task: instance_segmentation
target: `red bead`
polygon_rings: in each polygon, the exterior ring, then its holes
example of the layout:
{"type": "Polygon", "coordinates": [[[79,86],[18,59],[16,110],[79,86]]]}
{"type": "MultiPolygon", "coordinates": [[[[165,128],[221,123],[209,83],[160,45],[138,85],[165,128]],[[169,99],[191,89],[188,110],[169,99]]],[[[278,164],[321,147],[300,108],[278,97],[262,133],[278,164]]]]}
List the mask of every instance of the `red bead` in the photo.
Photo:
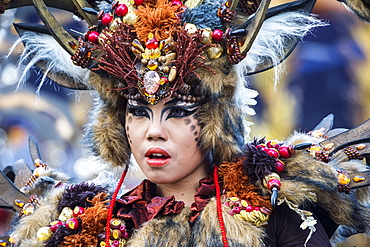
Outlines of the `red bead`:
{"type": "Polygon", "coordinates": [[[122,233],[122,237],[124,238],[128,238],[129,235],[127,231],[123,232],[122,233]]]}
{"type": "Polygon", "coordinates": [[[83,214],[85,209],[82,207],[76,206],[73,211],[73,217],[77,217],[83,214]]]}
{"type": "Polygon", "coordinates": [[[273,188],[278,188],[276,189],[280,190],[281,184],[281,182],[277,179],[270,179],[267,184],[267,187],[270,191],[273,188]]]}
{"type": "Polygon", "coordinates": [[[125,16],[128,12],[128,7],[124,4],[119,4],[115,9],[115,14],[120,17],[121,17],[125,16]]]}
{"type": "Polygon", "coordinates": [[[93,31],[89,33],[88,36],[88,41],[89,41],[93,43],[98,43],[98,41],[99,33],[97,31],[93,31]]]}
{"type": "Polygon", "coordinates": [[[266,145],[262,144],[258,145],[256,147],[264,151],[268,150],[267,149],[266,145]]]}
{"type": "Polygon", "coordinates": [[[281,161],[279,160],[278,159],[275,167],[277,172],[280,173],[284,170],[284,168],[285,164],[281,161]]]}
{"type": "Polygon", "coordinates": [[[282,146],[278,148],[279,154],[280,152],[280,157],[283,158],[290,158],[291,156],[291,154],[288,146],[282,146]]]}
{"type": "Polygon", "coordinates": [[[54,221],[50,223],[50,230],[54,233],[60,225],[63,225],[63,222],[59,221],[54,221]]]}
{"type": "Polygon", "coordinates": [[[121,225],[120,224],[119,229],[121,232],[125,232],[126,230],[126,226],[125,225],[121,225]]]}
{"type": "Polygon", "coordinates": [[[280,146],[276,141],[272,140],[273,141],[268,141],[266,144],[267,147],[269,148],[273,148],[278,149],[280,146]]]}
{"type": "Polygon", "coordinates": [[[215,29],[212,33],[212,39],[217,42],[219,42],[223,40],[223,31],[219,29],[215,29]]]}
{"type": "Polygon", "coordinates": [[[144,2],[144,0],[134,0],[134,5],[137,6],[142,5],[144,2]]]}
{"type": "Polygon", "coordinates": [[[232,211],[237,214],[240,213],[241,209],[239,206],[237,206],[233,208],[232,211]]]}
{"type": "Polygon", "coordinates": [[[174,5],[178,6],[182,6],[183,5],[181,1],[179,0],[173,0],[170,2],[174,5]]]}
{"type": "Polygon", "coordinates": [[[113,17],[110,13],[106,13],[102,16],[101,21],[101,23],[105,26],[109,26],[109,25],[113,19],[113,17]]]}
{"type": "Polygon", "coordinates": [[[279,157],[279,153],[276,149],[270,148],[269,148],[265,150],[266,153],[272,157],[276,159],[279,157]]]}
{"type": "Polygon", "coordinates": [[[253,207],[253,210],[258,211],[260,211],[260,207],[253,207]]]}
{"type": "Polygon", "coordinates": [[[77,219],[73,218],[69,219],[66,222],[66,228],[70,229],[71,230],[77,230],[79,226],[79,221],[77,219]]]}
{"type": "Polygon", "coordinates": [[[158,47],[159,45],[159,43],[155,37],[151,38],[153,39],[148,39],[146,43],[146,48],[150,49],[154,49],[158,47]]]}
{"type": "Polygon", "coordinates": [[[249,205],[248,205],[245,210],[247,212],[252,212],[254,208],[253,206],[249,205]]]}

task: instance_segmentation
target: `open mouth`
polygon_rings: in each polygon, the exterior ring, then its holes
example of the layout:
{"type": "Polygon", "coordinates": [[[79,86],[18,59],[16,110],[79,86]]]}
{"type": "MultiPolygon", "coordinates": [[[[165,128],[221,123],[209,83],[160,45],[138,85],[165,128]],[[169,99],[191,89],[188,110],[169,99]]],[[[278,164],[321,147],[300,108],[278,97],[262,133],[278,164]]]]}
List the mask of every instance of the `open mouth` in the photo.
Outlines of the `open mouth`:
{"type": "Polygon", "coordinates": [[[148,149],[145,155],[145,157],[146,161],[149,166],[158,167],[165,166],[163,165],[167,164],[171,157],[170,156],[166,151],[160,148],[152,148],[148,149]]]}

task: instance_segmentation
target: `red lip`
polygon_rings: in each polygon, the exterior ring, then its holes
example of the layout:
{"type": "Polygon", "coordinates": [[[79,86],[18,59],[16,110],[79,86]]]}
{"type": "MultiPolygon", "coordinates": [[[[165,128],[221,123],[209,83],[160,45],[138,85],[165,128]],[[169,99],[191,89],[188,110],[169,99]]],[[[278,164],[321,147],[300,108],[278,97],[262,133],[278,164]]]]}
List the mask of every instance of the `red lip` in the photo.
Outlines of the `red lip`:
{"type": "Polygon", "coordinates": [[[160,167],[165,165],[170,161],[171,157],[164,149],[157,147],[152,147],[147,150],[145,154],[145,158],[148,165],[154,167],[160,167]]]}

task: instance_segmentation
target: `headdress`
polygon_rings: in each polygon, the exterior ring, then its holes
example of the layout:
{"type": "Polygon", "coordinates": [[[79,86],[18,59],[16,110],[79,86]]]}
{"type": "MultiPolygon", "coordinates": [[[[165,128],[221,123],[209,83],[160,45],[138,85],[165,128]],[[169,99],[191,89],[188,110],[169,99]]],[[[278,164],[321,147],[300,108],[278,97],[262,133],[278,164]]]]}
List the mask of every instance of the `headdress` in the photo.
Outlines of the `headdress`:
{"type": "MultiPolygon", "coordinates": [[[[254,112],[247,105],[254,104],[255,91],[245,88],[246,82],[244,76],[260,72],[275,66],[287,57],[304,35],[314,27],[324,24],[309,15],[315,1],[309,0],[300,0],[269,9],[270,0],[236,1],[211,1],[189,0],[183,3],[178,0],[160,0],[82,1],[52,1],[34,0],[33,3],[45,26],[18,24],[14,25],[26,47],[20,62],[27,64],[28,69],[33,65],[40,67],[48,78],[63,86],[81,90],[95,90],[99,96],[87,130],[87,136],[90,147],[96,155],[116,166],[128,163],[130,152],[124,129],[124,117],[127,99],[142,99],[151,104],[156,104],[159,100],[174,97],[186,102],[203,102],[196,115],[202,128],[201,139],[201,149],[212,150],[214,161],[231,160],[243,145],[249,123],[245,119],[246,115],[254,112]],[[79,36],[71,33],[62,28],[48,10],[47,5],[72,12],[87,22],[88,27],[85,33],[79,36]]],[[[1,5],[3,9],[19,7],[31,3],[10,1],[1,5]]]]}

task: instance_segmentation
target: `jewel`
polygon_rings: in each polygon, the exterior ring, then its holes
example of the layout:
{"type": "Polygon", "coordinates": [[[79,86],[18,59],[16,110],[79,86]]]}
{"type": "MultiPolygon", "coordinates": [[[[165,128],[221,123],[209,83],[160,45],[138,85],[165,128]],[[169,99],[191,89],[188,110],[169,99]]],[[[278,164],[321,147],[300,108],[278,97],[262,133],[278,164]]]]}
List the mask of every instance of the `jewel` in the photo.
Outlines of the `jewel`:
{"type": "Polygon", "coordinates": [[[280,173],[284,170],[284,168],[285,164],[279,160],[278,159],[275,167],[277,172],[280,173]]]}
{"type": "Polygon", "coordinates": [[[18,207],[23,208],[25,204],[22,200],[16,199],[15,198],[14,202],[18,207]]]}
{"type": "Polygon", "coordinates": [[[175,58],[176,60],[177,54],[175,53],[170,53],[166,55],[165,54],[165,59],[166,63],[168,63],[174,60],[175,58]]]}
{"type": "Polygon", "coordinates": [[[111,238],[115,240],[120,239],[122,234],[120,230],[116,229],[115,229],[113,230],[112,230],[111,234],[111,238]]]}
{"type": "Polygon", "coordinates": [[[279,157],[279,154],[277,150],[273,148],[269,148],[265,150],[266,153],[272,157],[276,159],[279,157]]]}
{"type": "Polygon", "coordinates": [[[168,81],[168,80],[166,77],[162,77],[159,82],[160,85],[163,85],[167,83],[168,81]]]}
{"type": "Polygon", "coordinates": [[[88,35],[88,41],[92,42],[93,43],[98,43],[98,41],[99,33],[96,31],[91,31],[88,35]]]}
{"type": "Polygon", "coordinates": [[[113,229],[117,229],[119,228],[121,224],[121,220],[116,218],[113,218],[110,222],[110,227],[113,229]]]}
{"type": "Polygon", "coordinates": [[[182,6],[182,2],[179,0],[173,0],[170,2],[174,5],[178,6],[182,6]]]}
{"type": "Polygon", "coordinates": [[[217,59],[221,56],[223,52],[223,48],[220,46],[212,46],[210,47],[206,50],[207,54],[207,55],[209,58],[209,59],[213,60],[217,59]]]}
{"type": "Polygon", "coordinates": [[[144,2],[144,0],[133,0],[133,4],[136,6],[142,5],[144,2]]]}
{"type": "Polygon", "coordinates": [[[0,246],[7,246],[7,242],[4,240],[0,240],[0,246]]]}
{"type": "Polygon", "coordinates": [[[152,33],[151,32],[148,36],[148,41],[147,39],[146,44],[146,48],[151,49],[153,49],[158,48],[159,44],[159,43],[155,37],[154,37],[152,33]],[[149,38],[149,37],[151,37],[153,38],[149,38]]]}
{"type": "Polygon", "coordinates": [[[268,141],[266,144],[267,147],[269,148],[273,148],[278,149],[280,145],[278,143],[276,140],[270,140],[272,141],[268,141]]]}
{"type": "Polygon", "coordinates": [[[350,183],[350,179],[347,175],[343,173],[339,173],[338,176],[338,183],[342,185],[346,185],[350,183]]]}
{"type": "Polygon", "coordinates": [[[24,205],[22,211],[22,212],[24,215],[28,215],[33,214],[33,213],[35,210],[35,205],[31,204],[32,203],[28,203],[24,205]]]}
{"type": "Polygon", "coordinates": [[[71,218],[67,220],[66,223],[66,228],[70,229],[71,230],[77,230],[79,226],[79,222],[78,220],[74,218],[71,218]]]}
{"type": "Polygon", "coordinates": [[[55,232],[60,225],[63,225],[63,222],[58,220],[59,221],[54,221],[50,223],[50,228],[52,232],[55,232]]]}
{"type": "Polygon", "coordinates": [[[247,207],[248,206],[248,202],[244,200],[241,200],[241,204],[243,207],[247,207]]]}
{"type": "Polygon", "coordinates": [[[132,46],[138,49],[142,52],[144,52],[145,51],[143,47],[138,39],[134,39],[132,42],[132,46]]]}
{"type": "Polygon", "coordinates": [[[69,219],[72,218],[73,214],[73,210],[72,209],[68,207],[64,207],[58,218],[59,220],[65,222],[69,219]]]}
{"type": "Polygon", "coordinates": [[[353,176],[353,181],[357,182],[364,181],[366,178],[362,176],[355,176],[354,178],[353,176]]]}
{"type": "Polygon", "coordinates": [[[154,71],[149,71],[145,73],[143,81],[145,91],[149,94],[155,94],[157,91],[159,87],[159,85],[160,77],[158,73],[154,71]]]}
{"type": "Polygon", "coordinates": [[[72,41],[69,41],[68,43],[70,47],[74,50],[77,49],[77,45],[72,41]]]}
{"type": "Polygon", "coordinates": [[[223,31],[219,29],[215,29],[212,33],[212,39],[217,42],[219,42],[223,40],[223,31]]]}
{"type": "Polygon", "coordinates": [[[109,13],[105,13],[101,18],[101,23],[105,26],[109,26],[109,25],[113,19],[113,16],[109,13]]]}
{"type": "Polygon", "coordinates": [[[78,217],[78,216],[83,214],[85,209],[82,207],[76,206],[73,211],[73,217],[78,217]]]}
{"type": "Polygon", "coordinates": [[[282,146],[278,148],[279,153],[281,158],[290,158],[291,156],[289,149],[289,147],[287,146],[282,146]]]}
{"type": "Polygon", "coordinates": [[[185,25],[185,29],[188,33],[189,34],[191,35],[196,33],[198,29],[197,29],[196,25],[189,23],[188,23],[185,25]]]}
{"type": "Polygon", "coordinates": [[[151,59],[151,61],[150,59],[147,65],[147,66],[150,70],[154,70],[158,68],[158,62],[155,60],[151,59]]]}
{"type": "Polygon", "coordinates": [[[364,144],[359,144],[354,147],[358,150],[361,150],[365,148],[367,146],[364,144]]]}
{"type": "Polygon", "coordinates": [[[119,4],[115,9],[115,14],[120,17],[121,17],[125,16],[128,12],[128,8],[126,4],[119,4]]]}
{"type": "Polygon", "coordinates": [[[45,241],[49,239],[52,235],[53,234],[49,227],[41,227],[37,232],[37,238],[41,241],[45,241]]]}
{"type": "Polygon", "coordinates": [[[149,58],[152,59],[156,60],[157,59],[160,57],[161,53],[161,51],[157,48],[155,49],[151,49],[149,54],[149,58]]]}
{"type": "Polygon", "coordinates": [[[239,206],[235,206],[232,210],[233,212],[237,214],[240,213],[241,209],[239,206]]]}
{"type": "Polygon", "coordinates": [[[169,73],[168,79],[171,83],[172,82],[174,81],[176,77],[177,71],[175,66],[172,66],[169,73]]]}
{"type": "Polygon", "coordinates": [[[328,151],[333,148],[334,144],[335,143],[331,143],[327,144],[324,146],[324,150],[328,151]]]}
{"type": "Polygon", "coordinates": [[[280,190],[281,184],[281,182],[277,179],[270,179],[267,183],[267,188],[270,190],[274,189],[272,188],[278,188],[276,189],[280,190]]]}

